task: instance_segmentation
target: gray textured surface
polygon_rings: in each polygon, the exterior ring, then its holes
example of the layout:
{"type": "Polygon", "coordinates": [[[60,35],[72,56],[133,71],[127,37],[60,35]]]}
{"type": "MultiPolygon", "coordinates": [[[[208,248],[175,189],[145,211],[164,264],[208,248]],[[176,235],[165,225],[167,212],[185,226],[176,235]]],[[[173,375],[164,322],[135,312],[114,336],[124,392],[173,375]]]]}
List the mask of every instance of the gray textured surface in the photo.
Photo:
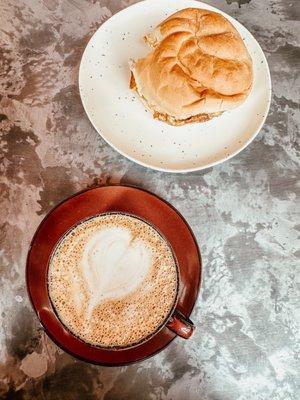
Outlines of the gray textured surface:
{"type": "Polygon", "coordinates": [[[0,0],[0,68],[1,184],[0,345],[0,397],[14,399],[197,400],[296,400],[300,399],[299,273],[297,231],[300,223],[296,200],[296,189],[299,160],[297,151],[299,82],[299,21],[299,1],[273,0],[217,0],[208,2],[237,18],[255,35],[265,52],[271,69],[273,84],[272,106],[266,124],[254,142],[240,155],[221,165],[199,173],[176,175],[154,172],[140,167],[120,156],[101,140],[83,112],[77,89],[78,66],[82,52],[91,35],[103,21],[117,11],[133,2],[129,0],[0,0]],[[133,183],[159,194],[177,207],[191,224],[201,247],[204,267],[202,292],[192,316],[198,327],[193,339],[185,342],[179,339],[173,342],[167,350],[150,360],[133,366],[112,369],[93,366],[77,361],[57,348],[44,334],[31,308],[26,294],[24,276],[25,260],[29,242],[42,217],[58,202],[79,190],[104,182],[133,183]]]}

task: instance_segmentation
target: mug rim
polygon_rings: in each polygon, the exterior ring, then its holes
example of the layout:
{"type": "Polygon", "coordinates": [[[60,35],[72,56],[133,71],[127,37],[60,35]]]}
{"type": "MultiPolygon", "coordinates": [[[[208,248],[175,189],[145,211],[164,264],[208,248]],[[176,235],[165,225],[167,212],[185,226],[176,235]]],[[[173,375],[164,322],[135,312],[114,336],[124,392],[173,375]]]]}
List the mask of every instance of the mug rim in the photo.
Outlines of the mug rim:
{"type": "MultiPolygon", "coordinates": [[[[33,308],[40,322],[48,336],[52,339],[55,344],[62,349],[76,358],[92,364],[107,366],[118,366],[127,365],[141,361],[153,356],[163,350],[174,340],[177,335],[166,327],[168,320],[165,320],[159,331],[156,331],[152,337],[140,344],[116,351],[108,348],[100,348],[89,344],[83,341],[71,333],[72,338],[77,342],[81,342],[83,346],[91,349],[100,350],[106,353],[125,353],[121,360],[115,362],[114,357],[105,356],[105,360],[100,359],[101,357],[83,354],[85,349],[74,350],[74,342],[71,347],[68,341],[71,338],[62,337],[62,335],[53,333],[53,327],[49,328],[49,320],[45,321],[46,315],[42,306],[34,288],[32,276],[32,252],[37,253],[36,245],[36,241],[41,239],[40,236],[44,226],[54,215],[60,209],[70,202],[78,200],[81,197],[87,195],[102,195],[98,191],[112,190],[123,191],[130,196],[134,192],[133,196],[134,198],[136,190],[138,195],[143,195],[150,198],[150,202],[154,200],[175,216],[182,226],[189,236],[190,246],[192,243],[193,251],[194,265],[190,267],[193,278],[188,282],[190,286],[189,290],[184,295],[180,293],[181,273],[186,273],[181,268],[176,252],[171,242],[156,224],[143,217],[132,212],[125,212],[143,220],[159,232],[170,246],[174,253],[177,261],[177,266],[179,274],[178,293],[179,291],[172,314],[177,309],[189,318],[196,302],[201,284],[202,274],[202,263],[200,250],[194,234],[190,226],[178,210],[171,204],[157,195],[147,190],[132,185],[116,184],[110,184],[89,188],[76,193],[66,198],[49,211],[39,224],[34,234],[28,250],[26,265],[26,282],[28,295],[33,308]],[[129,354],[131,351],[139,353],[138,355],[129,354]],[[169,331],[167,336],[164,327],[169,331]],[[153,348],[142,348],[149,347],[150,342],[153,348]],[[158,336],[162,336],[155,340],[158,336]]],[[[55,323],[61,327],[66,331],[66,328],[52,310],[50,310],[55,316],[55,323]]],[[[86,218],[106,213],[97,211],[97,213],[88,214],[86,218]]],[[[44,276],[48,277],[48,269],[49,257],[48,259],[44,276]]],[[[61,238],[75,223],[68,227],[59,237],[61,238]]],[[[122,210],[116,209],[116,213],[124,213],[123,208],[122,210]]],[[[83,218],[76,219],[77,224],[82,222],[83,218]]],[[[47,290],[47,297],[49,301],[49,295],[47,290]]],[[[43,281],[38,284],[43,286],[43,281]]],[[[43,271],[45,271],[45,266],[43,266],[43,271]]],[[[50,254],[52,254],[54,245],[50,254]]],[[[113,208],[109,208],[110,212],[113,208]]]]}
{"type": "Polygon", "coordinates": [[[143,218],[131,213],[114,211],[110,212],[108,211],[91,216],[78,221],[65,232],[59,239],[53,248],[49,258],[46,270],[47,286],[48,296],[52,309],[60,323],[68,330],[71,335],[85,344],[93,348],[97,348],[105,350],[115,351],[126,350],[139,346],[149,340],[168,324],[169,321],[175,313],[179,296],[179,286],[180,282],[178,261],[175,253],[171,245],[165,236],[152,224],[143,218]],[[49,269],[51,261],[58,247],[67,236],[78,226],[88,221],[98,217],[106,216],[107,215],[123,215],[140,220],[141,221],[152,228],[164,241],[170,250],[174,261],[176,272],[176,293],[172,302],[172,305],[168,313],[163,320],[154,331],[139,341],[127,346],[104,346],[92,344],[83,340],[80,336],[78,336],[73,332],[62,322],[50,296],[49,289],[49,269]]]}

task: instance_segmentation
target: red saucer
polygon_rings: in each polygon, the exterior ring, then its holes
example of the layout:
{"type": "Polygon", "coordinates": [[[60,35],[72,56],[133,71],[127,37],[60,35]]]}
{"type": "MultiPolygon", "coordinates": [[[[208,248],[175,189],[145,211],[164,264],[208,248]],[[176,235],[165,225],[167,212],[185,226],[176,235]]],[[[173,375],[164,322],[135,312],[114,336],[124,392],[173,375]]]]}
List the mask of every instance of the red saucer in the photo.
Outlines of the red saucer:
{"type": "MultiPolygon", "coordinates": [[[[32,240],[27,259],[26,274],[28,292],[33,306],[46,332],[55,343],[64,350],[76,357],[89,362],[104,365],[123,365],[142,360],[155,354],[163,349],[175,338],[176,334],[165,327],[149,340],[141,345],[129,349],[116,351],[103,349],[87,344],[70,333],[61,323],[52,308],[48,294],[47,283],[48,263],[54,247],[63,235],[74,225],[80,221],[98,214],[108,212],[122,212],[135,215],[148,221],[162,233],[169,242],[178,260],[180,277],[179,300],[176,308],[189,318],[197,297],[201,278],[201,257],[195,238],[187,223],[175,208],[157,196],[144,190],[128,186],[104,186],[79,193],[61,203],[48,214],[40,225],[32,240]]],[[[196,326],[198,321],[193,321],[196,326]]]]}

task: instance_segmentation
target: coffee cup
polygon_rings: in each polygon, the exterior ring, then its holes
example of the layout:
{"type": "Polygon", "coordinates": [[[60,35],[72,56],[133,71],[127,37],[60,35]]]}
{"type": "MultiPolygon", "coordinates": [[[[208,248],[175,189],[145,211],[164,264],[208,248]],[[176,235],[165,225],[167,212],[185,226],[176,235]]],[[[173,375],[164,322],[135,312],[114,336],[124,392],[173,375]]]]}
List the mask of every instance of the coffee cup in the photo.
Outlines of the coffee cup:
{"type": "Polygon", "coordinates": [[[102,365],[122,365],[141,360],[153,355],[164,348],[177,336],[188,338],[193,334],[194,326],[189,317],[196,299],[200,283],[201,261],[198,247],[191,230],[177,210],[160,198],[144,190],[126,186],[106,186],[84,191],[66,200],[51,211],[41,224],[34,237],[28,254],[26,271],[28,292],[34,308],[46,332],[58,346],[80,359],[102,365]]]}
{"type": "Polygon", "coordinates": [[[195,326],[176,310],[179,287],[179,274],[176,257],[169,243],[157,229],[137,216],[118,212],[100,214],[79,222],[64,235],[56,246],[50,259],[48,270],[48,293],[54,309],[59,319],[71,333],[89,345],[118,350],[140,345],[149,339],[165,326],[184,338],[190,337],[195,326]]]}

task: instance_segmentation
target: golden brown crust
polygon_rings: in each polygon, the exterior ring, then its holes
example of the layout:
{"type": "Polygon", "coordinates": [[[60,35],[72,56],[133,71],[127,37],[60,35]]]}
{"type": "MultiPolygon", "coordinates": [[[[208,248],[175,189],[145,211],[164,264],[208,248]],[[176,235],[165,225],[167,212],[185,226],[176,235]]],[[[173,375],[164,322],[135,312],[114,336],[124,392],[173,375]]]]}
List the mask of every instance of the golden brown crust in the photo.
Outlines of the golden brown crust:
{"type": "Polygon", "coordinates": [[[146,42],[154,49],[147,57],[138,60],[132,65],[132,70],[135,80],[136,89],[148,106],[160,119],[170,123],[170,121],[181,121],[175,125],[192,122],[208,120],[213,116],[236,107],[244,101],[251,90],[253,78],[252,61],[242,39],[236,30],[226,18],[219,14],[208,10],[189,8],[175,13],[164,21],[151,33],[145,37],[146,42]]]}
{"type": "MultiPolygon", "coordinates": [[[[151,109],[148,104],[146,100],[142,95],[141,99],[145,106],[152,112],[154,120],[155,119],[157,119],[167,123],[174,126],[181,126],[190,123],[204,122],[208,121],[213,118],[221,115],[223,113],[204,114],[200,114],[184,119],[177,119],[174,117],[167,114],[160,113],[151,109]]],[[[133,73],[131,72],[130,84],[130,88],[138,93],[137,88],[137,87],[133,73]]]]}
{"type": "Polygon", "coordinates": [[[135,90],[137,90],[136,82],[134,76],[132,72],[131,71],[130,82],[130,89],[135,90]]]}

